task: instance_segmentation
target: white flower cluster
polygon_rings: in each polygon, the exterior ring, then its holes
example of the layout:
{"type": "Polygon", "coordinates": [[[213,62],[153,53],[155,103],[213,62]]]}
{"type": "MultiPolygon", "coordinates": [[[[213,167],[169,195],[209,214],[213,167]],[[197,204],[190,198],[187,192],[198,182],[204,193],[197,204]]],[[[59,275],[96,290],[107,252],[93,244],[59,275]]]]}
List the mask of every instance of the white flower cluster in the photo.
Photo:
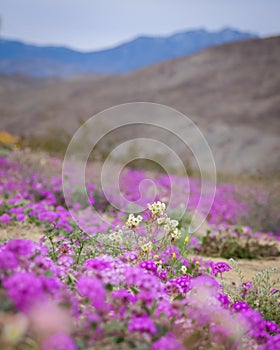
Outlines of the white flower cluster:
{"type": "Polygon", "coordinates": [[[148,243],[144,244],[141,246],[141,250],[145,253],[150,253],[153,247],[152,248],[152,243],[150,240],[148,243]]]}
{"type": "Polygon", "coordinates": [[[143,217],[140,215],[139,214],[136,218],[134,215],[135,214],[130,214],[126,223],[126,226],[131,229],[138,227],[138,225],[139,225],[141,221],[142,223],[143,217]]]}
{"type": "Polygon", "coordinates": [[[171,233],[171,237],[175,240],[180,239],[181,237],[181,231],[177,228],[172,232],[171,233]]]}
{"type": "Polygon", "coordinates": [[[162,217],[157,220],[158,224],[160,225],[164,224],[163,229],[165,233],[165,234],[169,235],[174,239],[180,239],[181,235],[181,231],[178,228],[179,222],[176,220],[171,219],[168,217],[162,217]]]}
{"type": "Polygon", "coordinates": [[[118,231],[113,232],[110,234],[109,235],[109,239],[115,243],[121,244],[123,239],[123,234],[122,230],[118,230],[118,231]]]}
{"type": "Polygon", "coordinates": [[[159,201],[152,203],[151,205],[149,202],[148,207],[148,208],[152,213],[153,215],[159,217],[164,214],[166,207],[165,203],[163,203],[159,201]]]}

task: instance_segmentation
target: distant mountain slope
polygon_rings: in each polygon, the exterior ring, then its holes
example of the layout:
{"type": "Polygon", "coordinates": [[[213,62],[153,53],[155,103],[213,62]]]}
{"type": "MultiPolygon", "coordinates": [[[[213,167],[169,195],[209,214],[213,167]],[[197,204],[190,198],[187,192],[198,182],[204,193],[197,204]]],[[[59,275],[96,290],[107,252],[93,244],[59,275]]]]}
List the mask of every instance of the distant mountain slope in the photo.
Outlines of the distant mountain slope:
{"type": "MultiPolygon", "coordinates": [[[[280,146],[279,142],[280,124],[280,36],[266,39],[257,39],[223,45],[206,49],[199,53],[154,65],[122,75],[97,80],[81,77],[74,80],[41,81],[35,85],[32,81],[23,88],[20,80],[18,89],[8,89],[7,81],[0,82],[0,114],[1,128],[16,134],[28,134],[32,133],[43,134],[52,128],[65,129],[72,133],[79,125],[79,120],[86,120],[96,113],[112,106],[127,102],[142,101],[156,102],[175,108],[193,119],[205,134],[215,155],[218,170],[230,172],[280,170],[280,146]]],[[[16,79],[12,80],[14,86],[16,79]]]]}
{"type": "Polygon", "coordinates": [[[243,32],[229,28],[224,29],[216,32],[209,32],[202,29],[178,33],[168,37],[139,37],[131,41],[110,49],[100,51],[83,53],[63,47],[44,47],[26,44],[18,41],[0,40],[0,73],[21,73],[37,77],[60,76],[69,76],[78,74],[93,73],[123,73],[152,64],[194,53],[204,48],[229,42],[242,40],[256,37],[255,34],[243,32]]]}

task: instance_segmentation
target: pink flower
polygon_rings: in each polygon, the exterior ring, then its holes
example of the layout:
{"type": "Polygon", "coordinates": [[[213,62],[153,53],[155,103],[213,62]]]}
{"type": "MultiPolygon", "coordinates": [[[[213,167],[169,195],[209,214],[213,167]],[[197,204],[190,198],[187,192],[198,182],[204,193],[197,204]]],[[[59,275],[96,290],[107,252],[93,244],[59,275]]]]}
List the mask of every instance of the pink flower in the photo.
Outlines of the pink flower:
{"type": "Polygon", "coordinates": [[[1,215],[0,218],[0,222],[3,224],[7,224],[12,220],[11,216],[5,213],[1,215]]]}
{"type": "Polygon", "coordinates": [[[94,277],[80,277],[77,283],[77,287],[79,292],[81,296],[88,298],[92,304],[96,309],[103,309],[105,305],[105,301],[106,295],[105,289],[100,280],[94,277]]]}
{"type": "Polygon", "coordinates": [[[222,277],[222,273],[224,272],[227,272],[231,270],[231,269],[230,265],[224,262],[219,262],[212,264],[211,268],[212,268],[211,274],[212,273],[214,275],[218,275],[216,274],[220,273],[222,277]]]}
{"type": "Polygon", "coordinates": [[[17,221],[21,221],[20,222],[24,221],[26,217],[25,214],[21,213],[17,214],[16,217],[17,221]]]}
{"type": "Polygon", "coordinates": [[[42,350],[76,350],[78,349],[73,339],[68,335],[62,333],[58,333],[48,338],[50,339],[45,340],[42,345],[42,350]]]}
{"type": "Polygon", "coordinates": [[[132,318],[128,325],[128,331],[131,332],[135,331],[137,332],[155,334],[157,333],[157,330],[155,326],[153,321],[147,316],[137,316],[132,318]]]}

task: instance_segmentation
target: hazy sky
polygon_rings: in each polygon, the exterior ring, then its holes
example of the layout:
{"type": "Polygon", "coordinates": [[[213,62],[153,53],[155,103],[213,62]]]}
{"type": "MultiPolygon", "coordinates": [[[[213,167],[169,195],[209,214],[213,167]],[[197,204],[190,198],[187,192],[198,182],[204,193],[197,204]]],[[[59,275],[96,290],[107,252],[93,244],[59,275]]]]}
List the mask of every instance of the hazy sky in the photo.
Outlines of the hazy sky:
{"type": "Polygon", "coordinates": [[[164,35],[179,31],[202,27],[211,30],[216,30],[226,26],[230,26],[244,30],[253,31],[263,36],[280,34],[280,0],[0,0],[0,15],[2,19],[1,35],[8,38],[21,39],[31,43],[50,44],[61,44],[84,50],[97,49],[112,46],[142,34],[149,35],[164,35]]]}

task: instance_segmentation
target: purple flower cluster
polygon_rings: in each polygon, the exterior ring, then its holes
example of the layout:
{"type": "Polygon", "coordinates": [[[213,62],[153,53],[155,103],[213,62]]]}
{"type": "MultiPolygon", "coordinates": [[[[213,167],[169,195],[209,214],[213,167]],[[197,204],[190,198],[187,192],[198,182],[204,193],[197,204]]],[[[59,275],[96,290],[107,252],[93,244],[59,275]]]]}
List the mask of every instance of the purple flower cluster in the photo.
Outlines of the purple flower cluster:
{"type": "MultiPolygon", "coordinates": [[[[252,309],[244,302],[236,302],[232,304],[220,285],[214,278],[206,275],[195,277],[188,275],[170,278],[164,281],[156,273],[156,264],[151,260],[143,260],[138,266],[132,266],[133,260],[129,263],[120,259],[104,255],[86,260],[82,267],[61,266],[59,260],[53,261],[49,256],[49,251],[46,246],[27,240],[12,240],[0,247],[1,276],[3,288],[17,310],[32,318],[36,309],[50,301],[67,305],[71,313],[81,328],[76,329],[76,337],[86,337],[88,343],[97,342],[105,337],[113,334],[117,336],[118,332],[109,333],[105,325],[116,320],[128,339],[140,339],[143,334],[152,348],[181,349],[184,340],[175,334],[190,334],[194,331],[192,327],[200,327],[208,324],[212,333],[212,341],[219,343],[236,336],[237,331],[228,326],[233,322],[239,322],[245,334],[262,346],[270,343],[274,346],[279,329],[276,323],[264,320],[260,313],[252,309]],[[167,328],[166,334],[159,336],[158,329],[167,328]],[[176,296],[181,296],[177,301],[176,296]],[[170,319],[176,320],[171,323],[170,319]]],[[[53,333],[44,339],[41,345],[43,349],[49,346],[56,349],[56,341],[61,341],[61,348],[77,349],[71,334],[53,333]]]]}
{"type": "Polygon", "coordinates": [[[87,298],[96,309],[103,309],[105,305],[105,301],[106,293],[104,288],[101,282],[97,278],[91,277],[81,277],[77,282],[77,288],[80,295],[87,298]]]}
{"type": "Polygon", "coordinates": [[[154,261],[149,260],[146,260],[142,261],[139,265],[139,267],[151,272],[155,274],[157,273],[157,266],[154,261]]]}
{"type": "Polygon", "coordinates": [[[214,275],[217,275],[219,273],[221,276],[223,272],[227,272],[231,270],[231,269],[230,265],[224,262],[218,262],[213,264],[212,265],[212,272],[210,272],[214,275]]]}
{"type": "Polygon", "coordinates": [[[182,276],[177,278],[169,280],[166,284],[166,286],[165,288],[167,292],[171,292],[171,293],[175,291],[178,293],[187,293],[190,289],[191,291],[192,285],[191,280],[191,276],[182,276]]]}
{"type": "MultiPolygon", "coordinates": [[[[21,228],[28,222],[55,228],[56,232],[36,243],[30,240],[15,239],[0,245],[0,280],[1,284],[0,303],[7,307],[7,318],[20,317],[22,322],[15,321],[19,342],[31,334],[38,349],[70,350],[107,347],[112,348],[120,344],[153,349],[182,350],[188,346],[188,341],[197,341],[189,348],[203,348],[206,338],[212,348],[226,348],[231,349],[244,348],[243,344],[253,344],[252,348],[260,350],[274,350],[279,348],[279,327],[275,322],[266,320],[259,311],[254,310],[246,303],[248,294],[254,286],[248,281],[238,289],[241,301],[233,302],[216,279],[217,275],[231,270],[231,266],[224,262],[204,261],[195,257],[188,260],[179,247],[167,243],[161,249],[143,253],[139,247],[133,247],[130,252],[125,246],[117,250],[92,240],[83,233],[78,233],[63,200],[61,180],[58,176],[45,176],[35,173],[23,165],[2,156],[0,160],[0,227],[16,224],[21,228]],[[203,330],[205,336],[197,338],[197,330],[203,330]],[[41,312],[45,324],[40,324],[41,312]],[[58,323],[63,324],[56,330],[58,323]]],[[[219,185],[216,199],[209,215],[209,222],[215,226],[234,223],[239,212],[246,212],[246,206],[233,198],[231,185],[219,185]]],[[[121,177],[120,186],[125,198],[144,206],[150,201],[150,183],[143,181],[147,175],[145,171],[125,169],[121,177]],[[144,187],[141,195],[138,190],[140,182],[144,187]]],[[[199,203],[200,181],[192,179],[187,183],[187,179],[174,175],[177,194],[173,204],[175,209],[190,195],[189,207],[195,209],[199,203]]],[[[91,215],[89,208],[73,202],[70,207],[80,213],[82,221],[92,235],[98,232],[107,232],[108,226],[91,215]]],[[[164,174],[154,179],[158,189],[156,200],[169,197],[171,189],[170,178],[164,174]]],[[[94,185],[88,184],[90,204],[103,211],[103,201],[94,185]]],[[[126,201],[120,200],[120,206],[125,211],[118,213],[112,212],[112,225],[118,225],[125,219],[126,201]]],[[[199,245],[199,239],[194,237],[190,239],[193,248],[199,245]]],[[[116,199],[116,184],[112,184],[110,195],[116,199]]],[[[202,198],[201,208],[207,207],[209,198],[202,198]]],[[[153,217],[146,212],[143,218],[152,221],[153,217]]],[[[277,296],[277,291],[271,291],[271,298],[277,296]]]]}
{"type": "Polygon", "coordinates": [[[128,331],[131,332],[136,332],[152,334],[156,334],[157,332],[157,330],[153,321],[147,316],[137,316],[132,318],[128,325],[128,331]]]}

